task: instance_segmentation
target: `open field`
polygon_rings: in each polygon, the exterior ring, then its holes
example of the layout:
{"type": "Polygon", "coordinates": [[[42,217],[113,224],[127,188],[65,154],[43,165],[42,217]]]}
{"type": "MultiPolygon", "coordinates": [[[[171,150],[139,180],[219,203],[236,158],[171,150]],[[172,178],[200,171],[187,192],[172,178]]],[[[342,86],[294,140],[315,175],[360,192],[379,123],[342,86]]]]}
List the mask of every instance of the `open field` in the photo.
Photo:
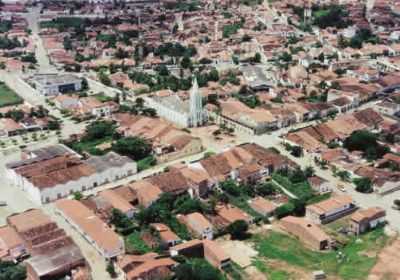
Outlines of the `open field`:
{"type": "Polygon", "coordinates": [[[19,104],[23,102],[23,99],[19,96],[3,82],[0,82],[0,107],[10,106],[11,105],[15,105],[19,104]]]}
{"type": "Polygon", "coordinates": [[[338,251],[319,252],[311,250],[302,245],[300,241],[285,234],[272,231],[265,235],[254,235],[253,240],[255,249],[259,252],[259,257],[255,259],[255,264],[258,269],[266,274],[271,279],[290,279],[292,268],[309,273],[315,270],[322,270],[334,279],[342,279],[346,280],[355,279],[366,279],[370,271],[377,262],[377,254],[388,244],[389,238],[384,233],[383,228],[379,228],[358,238],[352,237],[345,246],[338,251]],[[284,264],[279,269],[275,269],[265,260],[277,261],[284,264]],[[289,268],[283,270],[284,266],[289,268]]]}

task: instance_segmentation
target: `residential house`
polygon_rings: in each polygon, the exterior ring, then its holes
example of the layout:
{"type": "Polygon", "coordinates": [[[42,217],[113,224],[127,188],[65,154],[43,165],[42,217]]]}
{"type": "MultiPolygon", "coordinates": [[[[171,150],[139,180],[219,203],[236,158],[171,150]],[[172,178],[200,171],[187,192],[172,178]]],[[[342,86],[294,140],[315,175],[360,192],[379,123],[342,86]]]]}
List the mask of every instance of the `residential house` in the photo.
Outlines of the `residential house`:
{"type": "Polygon", "coordinates": [[[7,225],[0,227],[0,260],[7,261],[13,261],[18,259],[26,254],[26,250],[25,245],[22,239],[15,230],[15,229],[7,225]]]}
{"type": "Polygon", "coordinates": [[[318,176],[311,176],[313,177],[309,177],[307,180],[313,190],[318,193],[321,194],[332,192],[332,188],[330,183],[326,180],[318,176]]]}
{"type": "Polygon", "coordinates": [[[113,208],[117,209],[123,213],[129,218],[133,218],[135,212],[137,212],[137,209],[129,203],[130,202],[123,197],[118,194],[118,193],[111,189],[108,190],[105,190],[99,193],[100,198],[101,197],[110,204],[113,208]]]}
{"type": "Polygon", "coordinates": [[[168,248],[174,246],[178,244],[182,241],[167,225],[160,223],[154,223],[150,225],[152,229],[154,229],[159,236],[159,237],[161,241],[161,246],[168,248]]]}
{"type": "Polygon", "coordinates": [[[251,224],[253,222],[253,218],[245,212],[238,208],[232,205],[228,204],[224,205],[218,205],[216,208],[216,212],[218,216],[222,219],[226,227],[234,222],[241,220],[245,221],[247,224],[251,224]]]}
{"type": "Polygon", "coordinates": [[[284,230],[292,234],[298,238],[304,243],[316,250],[322,250],[329,249],[331,241],[329,236],[317,225],[303,218],[291,216],[288,216],[280,220],[280,222],[284,230]]]}
{"type": "Polygon", "coordinates": [[[128,187],[132,190],[136,197],[138,201],[138,204],[146,208],[150,206],[156,201],[158,200],[160,196],[163,192],[159,187],[153,184],[147,180],[139,180],[141,181],[134,182],[128,185],[128,187]]]}
{"type": "Polygon", "coordinates": [[[262,197],[259,196],[252,199],[249,201],[249,206],[256,212],[261,215],[265,217],[269,217],[273,216],[274,212],[277,207],[275,204],[268,200],[262,197]]]}
{"type": "Polygon", "coordinates": [[[356,211],[350,218],[350,230],[357,235],[365,232],[371,229],[375,228],[379,225],[385,222],[386,211],[379,207],[371,207],[373,208],[364,209],[356,211]]]}
{"type": "Polygon", "coordinates": [[[122,238],[115,233],[112,229],[95,215],[95,213],[90,210],[80,202],[76,200],[63,199],[56,202],[55,205],[57,209],[56,212],[63,216],[65,220],[73,226],[98,252],[102,256],[106,259],[110,259],[123,254],[125,250],[122,238]]]}
{"type": "Polygon", "coordinates": [[[155,253],[148,253],[143,255],[125,255],[118,257],[117,266],[122,273],[125,280],[152,280],[165,279],[169,277],[172,273],[172,268],[178,264],[170,258],[160,256],[155,253]]]}
{"type": "Polygon", "coordinates": [[[231,264],[231,260],[228,254],[214,241],[205,239],[206,240],[203,240],[204,253],[204,257],[210,264],[219,269],[223,269],[231,264]]]}
{"type": "Polygon", "coordinates": [[[152,176],[147,179],[150,183],[158,187],[161,191],[171,193],[175,195],[183,194],[183,193],[187,192],[192,188],[192,184],[179,172],[174,170],[169,170],[171,171],[164,172],[160,174],[152,176]]]}
{"type": "Polygon", "coordinates": [[[190,214],[184,215],[179,215],[177,216],[178,220],[185,224],[192,233],[196,236],[201,239],[207,239],[212,240],[213,238],[213,232],[214,230],[212,225],[201,213],[195,212],[190,214]]]}
{"type": "Polygon", "coordinates": [[[224,251],[216,242],[207,239],[203,240],[194,239],[190,241],[185,242],[170,248],[170,254],[172,257],[175,256],[180,255],[191,258],[205,258],[210,264],[219,269],[223,269],[231,264],[231,260],[229,256],[224,251]]]}
{"type": "Polygon", "coordinates": [[[20,134],[21,133],[25,130],[23,126],[17,122],[10,118],[1,118],[0,121],[0,137],[6,137],[4,138],[15,136],[20,134]]]}
{"type": "Polygon", "coordinates": [[[338,195],[317,203],[306,206],[306,217],[316,224],[323,224],[331,222],[355,211],[357,208],[351,196],[345,195],[338,195]]]}

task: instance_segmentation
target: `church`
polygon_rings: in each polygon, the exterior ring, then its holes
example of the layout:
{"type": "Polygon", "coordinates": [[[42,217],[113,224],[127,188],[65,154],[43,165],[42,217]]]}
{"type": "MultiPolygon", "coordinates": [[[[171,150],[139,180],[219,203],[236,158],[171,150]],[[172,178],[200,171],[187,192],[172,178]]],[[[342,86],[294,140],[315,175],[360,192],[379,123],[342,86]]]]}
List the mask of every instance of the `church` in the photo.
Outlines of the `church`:
{"type": "Polygon", "coordinates": [[[143,98],[145,99],[146,106],[150,107],[156,110],[158,115],[159,116],[173,123],[180,128],[197,127],[205,124],[207,120],[207,114],[205,109],[203,108],[202,99],[196,77],[194,77],[191,90],[190,95],[188,100],[184,100],[176,93],[171,91],[169,95],[157,95],[157,93],[151,96],[143,98]]]}

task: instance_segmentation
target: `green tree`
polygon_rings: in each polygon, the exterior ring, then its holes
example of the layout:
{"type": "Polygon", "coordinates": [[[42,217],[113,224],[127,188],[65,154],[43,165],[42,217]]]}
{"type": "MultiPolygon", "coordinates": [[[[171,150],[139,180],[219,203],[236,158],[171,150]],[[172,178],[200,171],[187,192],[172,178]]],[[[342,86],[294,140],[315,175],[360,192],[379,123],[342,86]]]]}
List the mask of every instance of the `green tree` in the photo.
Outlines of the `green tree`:
{"type": "Polygon", "coordinates": [[[356,191],[363,193],[369,193],[373,192],[373,186],[372,182],[369,178],[365,177],[361,177],[363,178],[354,178],[353,181],[356,187],[356,191]]]}
{"type": "Polygon", "coordinates": [[[307,166],[304,170],[304,174],[306,178],[307,178],[311,177],[315,175],[315,169],[311,166],[307,166]]]}
{"type": "Polygon", "coordinates": [[[174,209],[176,213],[185,214],[187,214],[195,212],[203,212],[204,209],[205,211],[205,207],[199,199],[192,199],[190,196],[186,195],[184,196],[180,196],[174,203],[174,209]]]}
{"type": "Polygon", "coordinates": [[[378,143],[378,136],[366,130],[360,130],[352,133],[349,137],[344,140],[343,146],[350,151],[362,151],[365,157],[370,160],[374,160],[380,158],[391,150],[389,148],[378,143]]]}
{"type": "Polygon", "coordinates": [[[282,205],[277,208],[276,208],[275,212],[275,216],[279,219],[280,219],[287,216],[291,215],[295,209],[295,206],[290,202],[289,202],[282,205]]]}
{"type": "Polygon", "coordinates": [[[115,126],[113,122],[107,121],[95,121],[87,126],[85,135],[83,139],[84,140],[90,140],[88,141],[100,139],[107,137],[113,136],[115,133],[115,126]]]}
{"type": "Polygon", "coordinates": [[[351,180],[351,176],[349,172],[347,170],[344,170],[336,172],[336,174],[341,180],[345,182],[349,182],[351,180]]]}
{"type": "Polygon", "coordinates": [[[135,160],[139,160],[149,156],[152,150],[152,147],[150,143],[144,139],[139,137],[125,137],[127,138],[122,138],[116,141],[116,142],[112,144],[112,150],[122,155],[125,155],[130,157],[135,160]]]}
{"type": "Polygon", "coordinates": [[[224,278],[219,271],[219,270],[210,265],[208,262],[203,259],[193,259],[177,266],[175,270],[175,279],[178,280],[223,280],[224,278]]]}
{"type": "Polygon", "coordinates": [[[111,81],[109,77],[104,71],[100,71],[99,74],[99,78],[100,82],[107,86],[110,86],[111,85],[111,81]]]}
{"type": "Polygon", "coordinates": [[[287,63],[288,63],[292,61],[292,55],[285,51],[286,52],[284,52],[279,56],[279,60],[281,60],[287,63]]]}
{"type": "Polygon", "coordinates": [[[17,122],[21,121],[24,117],[25,115],[23,111],[22,110],[18,110],[14,109],[10,111],[8,111],[5,115],[5,117],[13,119],[16,123],[17,122]]]}
{"type": "Polygon", "coordinates": [[[121,211],[119,209],[113,208],[111,212],[111,214],[110,223],[115,226],[115,227],[125,229],[123,228],[128,228],[132,227],[133,224],[131,220],[121,211]]]}
{"type": "Polygon", "coordinates": [[[211,81],[217,82],[219,79],[219,74],[217,70],[218,69],[213,68],[209,73],[208,76],[208,80],[211,81]]]}
{"type": "Polygon", "coordinates": [[[82,90],[88,90],[89,88],[88,82],[86,78],[82,78],[82,90]]]}
{"type": "Polygon", "coordinates": [[[298,157],[298,158],[303,156],[303,148],[300,146],[292,146],[291,151],[291,155],[295,156],[293,157],[298,157]]]}
{"type": "Polygon", "coordinates": [[[220,183],[220,188],[229,194],[233,196],[239,196],[241,192],[240,189],[240,188],[236,183],[236,182],[230,179],[220,183]]]}
{"type": "Polygon", "coordinates": [[[83,194],[81,192],[77,191],[73,193],[74,199],[79,201],[80,200],[83,198],[83,194]]]}
{"type": "Polygon", "coordinates": [[[185,69],[188,69],[192,67],[192,63],[190,58],[186,56],[184,56],[181,61],[181,67],[185,69]]]}
{"type": "Polygon", "coordinates": [[[276,193],[276,189],[274,185],[271,183],[264,183],[256,186],[255,189],[256,194],[263,196],[267,196],[272,195],[276,193]]]}
{"type": "Polygon", "coordinates": [[[60,123],[59,121],[55,119],[52,119],[48,121],[48,129],[51,130],[56,130],[60,129],[60,123]]]}
{"type": "Polygon", "coordinates": [[[0,259],[0,280],[25,280],[27,275],[26,273],[26,269],[24,266],[13,263],[14,262],[2,261],[0,259]]]}
{"type": "Polygon", "coordinates": [[[232,239],[243,239],[246,237],[248,228],[248,224],[243,220],[238,220],[227,226],[226,231],[230,234],[232,239]]]}
{"type": "Polygon", "coordinates": [[[114,265],[115,264],[111,261],[109,261],[107,265],[106,270],[109,274],[111,278],[115,278],[117,275],[114,265]]]}
{"type": "Polygon", "coordinates": [[[260,53],[257,52],[253,58],[253,62],[256,63],[260,63],[261,61],[261,57],[260,53]]]}

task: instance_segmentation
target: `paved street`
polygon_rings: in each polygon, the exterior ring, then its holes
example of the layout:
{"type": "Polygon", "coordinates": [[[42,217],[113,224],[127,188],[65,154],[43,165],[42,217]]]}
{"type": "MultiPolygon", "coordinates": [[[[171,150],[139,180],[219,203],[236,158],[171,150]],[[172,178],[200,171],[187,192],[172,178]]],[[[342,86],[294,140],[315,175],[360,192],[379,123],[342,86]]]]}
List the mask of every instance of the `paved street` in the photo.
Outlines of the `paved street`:
{"type": "Polygon", "coordinates": [[[56,68],[52,65],[50,63],[47,53],[46,49],[44,47],[43,42],[39,34],[39,25],[40,9],[39,7],[35,7],[30,9],[28,13],[24,14],[28,22],[28,25],[32,32],[32,36],[34,41],[35,47],[35,55],[38,62],[39,68],[39,72],[46,73],[55,72],[56,68]]]}

